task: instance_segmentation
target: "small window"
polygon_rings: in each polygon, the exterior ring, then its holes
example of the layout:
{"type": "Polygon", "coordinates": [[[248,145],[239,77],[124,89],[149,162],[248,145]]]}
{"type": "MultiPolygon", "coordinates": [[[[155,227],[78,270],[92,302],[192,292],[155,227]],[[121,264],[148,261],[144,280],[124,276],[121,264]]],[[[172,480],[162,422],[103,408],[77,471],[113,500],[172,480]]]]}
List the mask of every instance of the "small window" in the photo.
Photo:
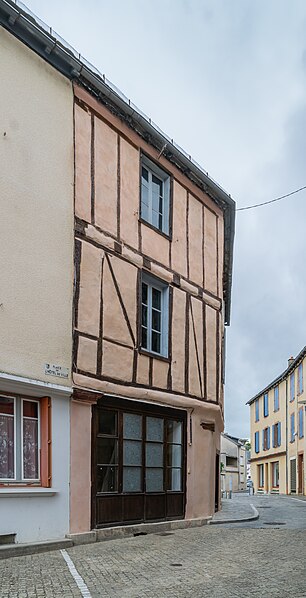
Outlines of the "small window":
{"type": "Polygon", "coordinates": [[[148,159],[142,156],[141,165],[141,218],[163,233],[169,235],[169,214],[170,192],[170,176],[148,159]]]}
{"type": "Polygon", "coordinates": [[[168,321],[169,287],[163,283],[144,274],[142,279],[141,316],[141,347],[149,352],[166,357],[168,356],[168,321]]]}
{"type": "Polygon", "coordinates": [[[264,410],[264,417],[267,417],[269,414],[269,407],[268,398],[268,394],[267,392],[264,396],[264,404],[263,402],[264,410]]]}
{"type": "Polygon", "coordinates": [[[299,410],[299,438],[303,438],[304,436],[304,411],[302,406],[299,410]]]}
{"type": "Polygon", "coordinates": [[[262,464],[260,465],[258,465],[258,484],[259,488],[263,488],[264,486],[264,465],[262,464]]]}
{"type": "Polygon", "coordinates": [[[23,482],[34,481],[39,481],[40,477],[40,406],[39,401],[25,399],[14,397],[0,397],[0,481],[7,481],[23,482]]]}
{"type": "Polygon", "coordinates": [[[278,411],[279,409],[279,388],[278,386],[274,388],[274,411],[278,411]]]}
{"type": "Polygon", "coordinates": [[[259,432],[257,432],[259,431],[255,432],[255,453],[259,453],[259,432]]]}
{"type": "Polygon", "coordinates": [[[303,364],[301,363],[298,367],[298,393],[299,395],[303,393],[303,364]]]}
{"type": "Polygon", "coordinates": [[[293,412],[290,417],[290,441],[293,442],[294,442],[295,438],[295,415],[293,412]]]}
{"type": "Polygon", "coordinates": [[[273,462],[272,465],[272,485],[274,488],[278,488],[279,486],[279,462],[273,462]]]}
{"type": "Polygon", "coordinates": [[[255,420],[256,422],[259,421],[259,402],[258,398],[255,402],[255,420]]]}
{"type": "Polygon", "coordinates": [[[293,401],[295,397],[295,373],[293,372],[290,376],[290,401],[293,401]]]}

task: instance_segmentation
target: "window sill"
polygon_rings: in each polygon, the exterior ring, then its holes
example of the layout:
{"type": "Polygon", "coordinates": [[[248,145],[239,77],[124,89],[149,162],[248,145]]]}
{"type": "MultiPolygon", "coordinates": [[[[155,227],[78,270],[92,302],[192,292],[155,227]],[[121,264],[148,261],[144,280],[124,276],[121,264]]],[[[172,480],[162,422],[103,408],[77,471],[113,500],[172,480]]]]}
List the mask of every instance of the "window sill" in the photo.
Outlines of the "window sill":
{"type": "Polygon", "coordinates": [[[165,362],[170,363],[171,360],[170,357],[168,357],[152,352],[149,351],[140,347],[139,349],[139,353],[144,355],[148,357],[152,357],[153,358],[158,359],[165,362]]]}
{"type": "Polygon", "coordinates": [[[140,223],[148,227],[157,233],[165,238],[166,240],[171,241],[172,241],[172,235],[170,234],[168,234],[156,227],[154,225],[140,217],[139,220],[140,223]]]}
{"type": "Polygon", "coordinates": [[[33,487],[13,487],[0,487],[0,498],[26,497],[24,498],[33,497],[49,497],[58,494],[57,490],[51,488],[33,487]]]}

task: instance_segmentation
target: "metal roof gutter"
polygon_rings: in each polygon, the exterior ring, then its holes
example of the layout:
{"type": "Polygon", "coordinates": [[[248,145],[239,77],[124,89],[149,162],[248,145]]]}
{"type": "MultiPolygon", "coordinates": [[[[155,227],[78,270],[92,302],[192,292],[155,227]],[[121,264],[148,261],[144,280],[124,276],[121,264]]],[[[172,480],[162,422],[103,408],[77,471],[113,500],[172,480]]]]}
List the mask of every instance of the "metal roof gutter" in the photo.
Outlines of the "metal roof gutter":
{"type": "Polygon", "coordinates": [[[92,65],[85,60],[81,55],[49,27],[20,2],[14,2],[10,0],[0,0],[0,24],[70,80],[78,82],[98,97],[102,102],[106,99],[121,112],[121,117],[125,118],[128,124],[153,145],[164,150],[165,157],[174,163],[182,170],[187,177],[212,198],[223,211],[225,224],[224,239],[224,270],[223,275],[225,310],[225,324],[229,325],[230,321],[233,256],[233,246],[235,227],[235,201],[206,172],[171,139],[164,133],[125,96],[92,65]]]}
{"type": "Polygon", "coordinates": [[[267,386],[261,391],[251,398],[245,405],[251,405],[256,399],[260,397],[274,387],[287,378],[290,373],[297,367],[306,355],[306,345],[300,352],[297,356],[287,368],[275,379],[267,386]]]}

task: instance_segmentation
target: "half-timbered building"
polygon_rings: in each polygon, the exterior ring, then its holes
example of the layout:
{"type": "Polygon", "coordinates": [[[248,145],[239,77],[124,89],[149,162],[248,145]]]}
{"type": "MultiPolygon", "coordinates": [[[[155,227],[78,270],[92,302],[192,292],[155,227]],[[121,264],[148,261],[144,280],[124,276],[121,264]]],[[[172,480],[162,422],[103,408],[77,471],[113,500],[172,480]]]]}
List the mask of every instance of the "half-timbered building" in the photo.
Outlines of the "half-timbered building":
{"type": "Polygon", "coordinates": [[[198,168],[114,93],[107,98],[106,87],[98,94],[95,87],[78,83],[74,85],[75,193],[75,287],[74,398],[71,416],[71,518],[72,533],[108,525],[185,518],[209,517],[219,505],[219,450],[223,419],[224,323],[229,323],[234,202],[198,168]]]}

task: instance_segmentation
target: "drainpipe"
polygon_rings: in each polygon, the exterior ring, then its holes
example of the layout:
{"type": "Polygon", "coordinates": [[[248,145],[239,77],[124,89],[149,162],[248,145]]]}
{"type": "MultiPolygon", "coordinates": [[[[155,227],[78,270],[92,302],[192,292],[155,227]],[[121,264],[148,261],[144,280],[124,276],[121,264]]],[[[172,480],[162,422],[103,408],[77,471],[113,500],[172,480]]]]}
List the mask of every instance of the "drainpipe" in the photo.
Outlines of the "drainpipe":
{"type": "Polygon", "coordinates": [[[285,430],[286,434],[286,494],[289,494],[288,489],[288,376],[286,379],[286,432],[285,430]]]}

